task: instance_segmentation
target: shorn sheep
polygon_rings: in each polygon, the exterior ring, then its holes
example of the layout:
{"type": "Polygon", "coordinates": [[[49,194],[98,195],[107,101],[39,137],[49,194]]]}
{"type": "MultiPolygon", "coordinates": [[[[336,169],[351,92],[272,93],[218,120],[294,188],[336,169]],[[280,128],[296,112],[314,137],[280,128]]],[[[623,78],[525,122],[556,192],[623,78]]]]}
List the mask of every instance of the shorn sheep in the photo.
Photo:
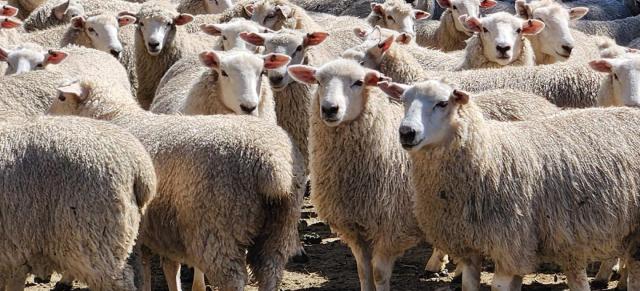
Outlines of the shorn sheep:
{"type": "Polygon", "coordinates": [[[46,273],[54,270],[87,283],[92,290],[134,290],[133,273],[126,263],[138,235],[139,225],[145,207],[155,195],[156,179],[153,164],[147,152],[136,138],[118,127],[104,122],[72,117],[36,117],[26,119],[1,121],[0,132],[3,141],[0,145],[0,167],[3,173],[1,186],[0,205],[3,211],[0,233],[0,286],[4,290],[23,290],[28,273],[46,273]]]}
{"type": "Polygon", "coordinates": [[[598,96],[598,106],[625,106],[640,107],[640,55],[637,56],[630,56],[611,59],[601,59],[590,62],[591,67],[596,71],[609,74],[602,80],[598,96]]]}
{"type": "Polygon", "coordinates": [[[277,290],[287,260],[296,248],[298,239],[297,225],[300,215],[304,186],[304,167],[299,153],[284,130],[254,117],[230,115],[198,116],[155,115],[140,108],[129,92],[106,82],[81,80],[62,89],[65,100],[55,100],[50,113],[78,115],[110,121],[128,130],[139,138],[153,159],[158,177],[158,195],[150,204],[140,230],[139,241],[143,247],[144,282],[142,290],[151,290],[147,249],[163,257],[165,276],[172,290],[179,290],[180,283],[177,275],[182,262],[204,271],[211,283],[223,290],[242,290],[247,280],[247,262],[262,290],[277,290]]]}
{"type": "MultiPolygon", "coordinates": [[[[337,59],[318,68],[302,65],[293,65],[288,68],[289,74],[297,81],[312,85],[318,85],[317,93],[311,105],[309,140],[311,183],[311,198],[319,214],[350,248],[356,260],[361,290],[389,290],[392,269],[396,258],[421,240],[422,235],[411,212],[413,192],[409,175],[411,167],[408,157],[395,139],[387,138],[396,130],[402,116],[402,108],[399,104],[391,102],[376,88],[371,87],[384,77],[378,72],[363,68],[353,61],[337,59]]],[[[440,271],[442,260],[433,260],[437,263],[434,271],[440,271]]]]}
{"type": "Polygon", "coordinates": [[[59,50],[52,50],[45,51],[41,46],[27,43],[16,47],[12,49],[8,49],[0,48],[0,61],[6,62],[9,65],[4,75],[9,75],[25,73],[31,71],[45,69],[48,65],[61,63],[67,56],[67,53],[59,50]]]}
{"type": "Polygon", "coordinates": [[[415,22],[427,18],[431,15],[424,11],[415,9],[403,0],[387,0],[382,4],[373,2],[371,5],[371,13],[367,18],[367,22],[373,27],[378,25],[384,28],[395,30],[402,33],[403,32],[411,35],[415,35],[415,22]]]}
{"type": "Polygon", "coordinates": [[[284,67],[288,64],[290,57],[282,54],[272,54],[260,56],[244,51],[219,52],[213,51],[205,51],[200,54],[199,60],[187,58],[177,62],[162,80],[151,107],[151,111],[157,113],[173,114],[180,113],[191,115],[242,114],[257,116],[276,123],[276,114],[272,90],[267,78],[263,76],[266,71],[284,67]]]}
{"type": "Polygon", "coordinates": [[[628,125],[640,122],[640,113],[633,109],[592,109],[574,110],[540,119],[515,123],[488,121],[468,94],[439,81],[431,80],[409,87],[396,86],[397,96],[405,100],[405,116],[399,129],[401,143],[409,152],[414,163],[413,182],[417,190],[415,212],[421,227],[436,246],[461,259],[463,264],[463,286],[479,283],[480,271],[467,262],[483,255],[491,257],[497,266],[492,285],[493,290],[520,290],[523,275],[533,272],[540,262],[551,261],[563,267],[571,290],[590,290],[585,267],[589,261],[620,256],[629,259],[629,289],[639,288],[637,255],[638,242],[634,235],[638,230],[638,206],[633,202],[637,200],[640,168],[633,161],[640,157],[636,149],[640,144],[637,129],[628,125]]]}
{"type": "MultiPolygon", "coordinates": [[[[545,28],[537,34],[533,35],[527,35],[535,54],[536,64],[549,64],[561,61],[566,61],[571,55],[576,44],[569,25],[571,21],[577,20],[585,16],[590,10],[585,7],[576,7],[568,9],[553,0],[539,0],[528,3],[523,0],[519,0],[515,3],[517,15],[526,20],[537,19],[545,23],[545,28]]],[[[576,45],[583,45],[579,43],[576,45]]]]}
{"type": "Polygon", "coordinates": [[[466,30],[463,24],[459,19],[463,14],[469,17],[480,17],[480,9],[492,7],[496,5],[496,0],[437,0],[438,5],[446,9],[444,13],[440,18],[440,21],[422,21],[416,28],[416,43],[425,47],[447,51],[451,51],[460,50],[465,48],[465,42],[472,34],[466,30]]]}

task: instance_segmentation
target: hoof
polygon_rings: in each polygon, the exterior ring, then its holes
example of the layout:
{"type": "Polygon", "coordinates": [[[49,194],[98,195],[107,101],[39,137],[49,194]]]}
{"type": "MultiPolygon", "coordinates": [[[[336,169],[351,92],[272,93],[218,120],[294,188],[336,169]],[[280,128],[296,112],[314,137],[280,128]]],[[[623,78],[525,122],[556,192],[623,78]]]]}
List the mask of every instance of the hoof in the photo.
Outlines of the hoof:
{"type": "Polygon", "coordinates": [[[294,255],[291,259],[292,262],[300,264],[305,264],[309,262],[310,260],[309,256],[307,255],[305,250],[303,249],[305,248],[301,248],[298,253],[294,255]]]}
{"type": "Polygon", "coordinates": [[[65,283],[59,282],[57,282],[55,286],[52,290],[55,291],[70,291],[72,290],[72,286],[65,283]]]}
{"type": "Polygon", "coordinates": [[[35,278],[34,276],[34,283],[41,284],[46,284],[50,283],[50,277],[42,278],[36,276],[35,278]]]}
{"type": "Polygon", "coordinates": [[[608,281],[595,281],[595,280],[590,283],[592,289],[607,289],[608,287],[608,281]]]}

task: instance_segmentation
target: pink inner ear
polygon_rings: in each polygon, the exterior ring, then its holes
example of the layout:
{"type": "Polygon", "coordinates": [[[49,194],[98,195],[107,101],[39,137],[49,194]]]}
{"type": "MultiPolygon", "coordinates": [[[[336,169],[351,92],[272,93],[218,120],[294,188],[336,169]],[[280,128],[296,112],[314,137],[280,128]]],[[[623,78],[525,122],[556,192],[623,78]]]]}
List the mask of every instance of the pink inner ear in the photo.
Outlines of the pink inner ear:
{"type": "Polygon", "coordinates": [[[261,46],[264,45],[264,38],[258,34],[255,33],[241,32],[239,35],[243,40],[247,42],[257,46],[261,46]]]}
{"type": "Polygon", "coordinates": [[[384,92],[391,97],[397,99],[402,99],[402,95],[404,94],[404,88],[395,83],[392,83],[385,81],[378,83],[378,87],[384,92]]]}
{"type": "Polygon", "coordinates": [[[395,36],[391,35],[393,36],[390,36],[381,43],[378,46],[383,53],[387,51],[391,46],[393,43],[395,39],[395,36]]]}
{"type": "Polygon", "coordinates": [[[449,0],[437,0],[437,2],[441,7],[446,9],[451,7],[451,4],[449,0]]]}
{"type": "Polygon", "coordinates": [[[60,51],[49,51],[47,58],[47,64],[58,64],[64,60],[68,55],[67,53],[60,51]]]}
{"type": "Polygon", "coordinates": [[[384,10],[382,9],[382,5],[377,3],[373,3],[371,9],[372,7],[372,12],[373,10],[376,14],[383,15],[384,15],[384,10]]]}
{"type": "Polygon", "coordinates": [[[214,52],[210,51],[205,51],[200,54],[200,59],[203,64],[208,67],[213,68],[218,68],[219,66],[219,61],[218,57],[214,52]]]}
{"type": "Polygon", "coordinates": [[[85,20],[82,16],[77,16],[72,19],[72,26],[75,28],[79,29],[84,28],[85,20]]]}
{"type": "Polygon", "coordinates": [[[8,5],[4,5],[2,8],[2,15],[5,16],[14,16],[18,13],[18,9],[12,6],[8,5]]]}
{"type": "Polygon", "coordinates": [[[590,64],[591,68],[599,72],[606,73],[611,73],[612,69],[612,65],[608,62],[604,60],[596,60],[589,62],[589,66],[590,64]]]}
{"type": "Polygon", "coordinates": [[[491,8],[493,7],[498,3],[494,0],[483,0],[482,2],[481,0],[480,7],[483,8],[491,8]]]}
{"type": "Polygon", "coordinates": [[[118,18],[118,22],[119,26],[125,26],[135,22],[137,20],[131,16],[127,16],[129,15],[125,16],[119,16],[118,18]]]}
{"type": "Polygon", "coordinates": [[[64,94],[74,95],[75,96],[80,97],[82,96],[84,91],[80,84],[76,82],[71,84],[57,89],[60,92],[64,94]]]}
{"type": "Polygon", "coordinates": [[[482,26],[480,20],[474,17],[467,17],[465,23],[467,28],[472,31],[477,32],[481,32],[482,30],[482,26]]]}
{"type": "Polygon", "coordinates": [[[303,66],[297,65],[299,66],[292,66],[288,68],[288,73],[292,76],[297,80],[303,82],[307,84],[316,84],[317,82],[316,78],[315,77],[315,69],[311,68],[312,67],[303,66]]]}
{"type": "Polygon", "coordinates": [[[280,54],[271,54],[264,57],[264,68],[267,69],[276,69],[288,64],[290,60],[290,57],[280,54]]]}
{"type": "Polygon", "coordinates": [[[415,19],[418,20],[429,18],[430,14],[424,11],[420,10],[415,10],[414,15],[415,19]]]}
{"type": "Polygon", "coordinates": [[[218,36],[222,34],[222,29],[212,24],[204,25],[204,23],[201,27],[201,30],[206,33],[210,35],[218,36]]]}
{"type": "Polygon", "coordinates": [[[10,52],[5,50],[5,49],[0,48],[0,61],[6,61],[8,57],[8,55],[10,52]]]}
{"type": "Polygon", "coordinates": [[[539,33],[543,28],[544,30],[545,24],[542,22],[534,19],[530,19],[524,24],[522,30],[523,34],[535,34],[539,33]]]}
{"type": "Polygon", "coordinates": [[[366,86],[373,86],[378,84],[378,82],[380,82],[383,76],[379,72],[375,71],[370,71],[372,72],[369,72],[365,75],[364,82],[366,86]]]}
{"type": "Polygon", "coordinates": [[[179,26],[184,25],[192,21],[193,20],[193,16],[189,14],[181,14],[174,18],[174,24],[179,26]]]}
{"type": "Polygon", "coordinates": [[[2,20],[1,27],[4,28],[15,28],[21,25],[22,23],[16,20],[10,19],[11,18],[6,18],[3,22],[2,20]]]}
{"type": "Polygon", "coordinates": [[[305,36],[304,43],[306,46],[310,46],[317,45],[323,42],[329,35],[328,33],[324,32],[312,32],[314,33],[309,33],[305,36]]]}

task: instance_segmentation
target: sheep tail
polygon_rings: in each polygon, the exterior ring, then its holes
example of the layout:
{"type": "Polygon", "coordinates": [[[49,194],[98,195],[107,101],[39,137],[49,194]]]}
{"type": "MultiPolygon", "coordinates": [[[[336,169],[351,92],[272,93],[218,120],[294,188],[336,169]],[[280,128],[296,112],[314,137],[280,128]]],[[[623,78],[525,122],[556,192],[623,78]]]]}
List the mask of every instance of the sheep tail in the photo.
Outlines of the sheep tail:
{"type": "Polygon", "coordinates": [[[136,201],[137,206],[142,209],[149,203],[156,193],[156,178],[154,169],[149,169],[145,167],[138,167],[138,172],[136,175],[134,183],[134,193],[136,201]]]}

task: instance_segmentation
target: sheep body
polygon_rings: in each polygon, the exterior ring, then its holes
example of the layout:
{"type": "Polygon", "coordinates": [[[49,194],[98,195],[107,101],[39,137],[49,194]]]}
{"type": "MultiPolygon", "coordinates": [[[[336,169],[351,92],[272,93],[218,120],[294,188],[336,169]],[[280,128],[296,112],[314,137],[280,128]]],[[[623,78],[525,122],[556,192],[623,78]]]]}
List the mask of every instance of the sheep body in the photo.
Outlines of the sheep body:
{"type": "Polygon", "coordinates": [[[22,290],[28,272],[38,273],[42,270],[57,270],[86,283],[94,290],[134,290],[133,275],[126,263],[135,243],[143,210],[155,194],[156,179],[152,162],[144,148],[136,138],[118,127],[103,122],[71,117],[36,117],[32,118],[1,122],[0,167],[3,173],[0,203],[4,212],[0,241],[0,286],[10,285],[22,290]]]}
{"type": "Polygon", "coordinates": [[[371,3],[374,2],[380,3],[385,2],[380,0],[372,1],[363,0],[349,1],[316,0],[315,0],[294,0],[291,2],[310,12],[318,12],[325,13],[337,16],[353,16],[359,18],[365,18],[371,13],[371,3]]]}
{"type": "Polygon", "coordinates": [[[440,49],[444,51],[455,51],[464,49],[466,45],[465,42],[472,34],[463,32],[457,30],[454,23],[453,15],[450,10],[446,10],[441,17],[439,21],[428,21],[430,20],[419,22],[416,26],[416,43],[421,46],[429,48],[440,49]]]}
{"type": "Polygon", "coordinates": [[[634,16],[621,19],[606,21],[579,21],[575,23],[574,28],[587,34],[603,36],[609,37],[615,40],[619,45],[626,45],[636,38],[640,37],[640,16],[634,16]]]}
{"type": "MultiPolygon", "coordinates": [[[[48,1],[35,10],[24,21],[23,28],[28,31],[40,30],[63,24],[68,23],[72,15],[66,16],[60,20],[53,12],[54,7],[61,3],[59,0],[46,0],[48,1]]],[[[118,0],[63,0],[68,2],[72,6],[78,6],[87,14],[91,15],[100,12],[105,12],[118,13],[122,11],[126,11],[135,12],[139,10],[141,4],[118,0]]]]}

